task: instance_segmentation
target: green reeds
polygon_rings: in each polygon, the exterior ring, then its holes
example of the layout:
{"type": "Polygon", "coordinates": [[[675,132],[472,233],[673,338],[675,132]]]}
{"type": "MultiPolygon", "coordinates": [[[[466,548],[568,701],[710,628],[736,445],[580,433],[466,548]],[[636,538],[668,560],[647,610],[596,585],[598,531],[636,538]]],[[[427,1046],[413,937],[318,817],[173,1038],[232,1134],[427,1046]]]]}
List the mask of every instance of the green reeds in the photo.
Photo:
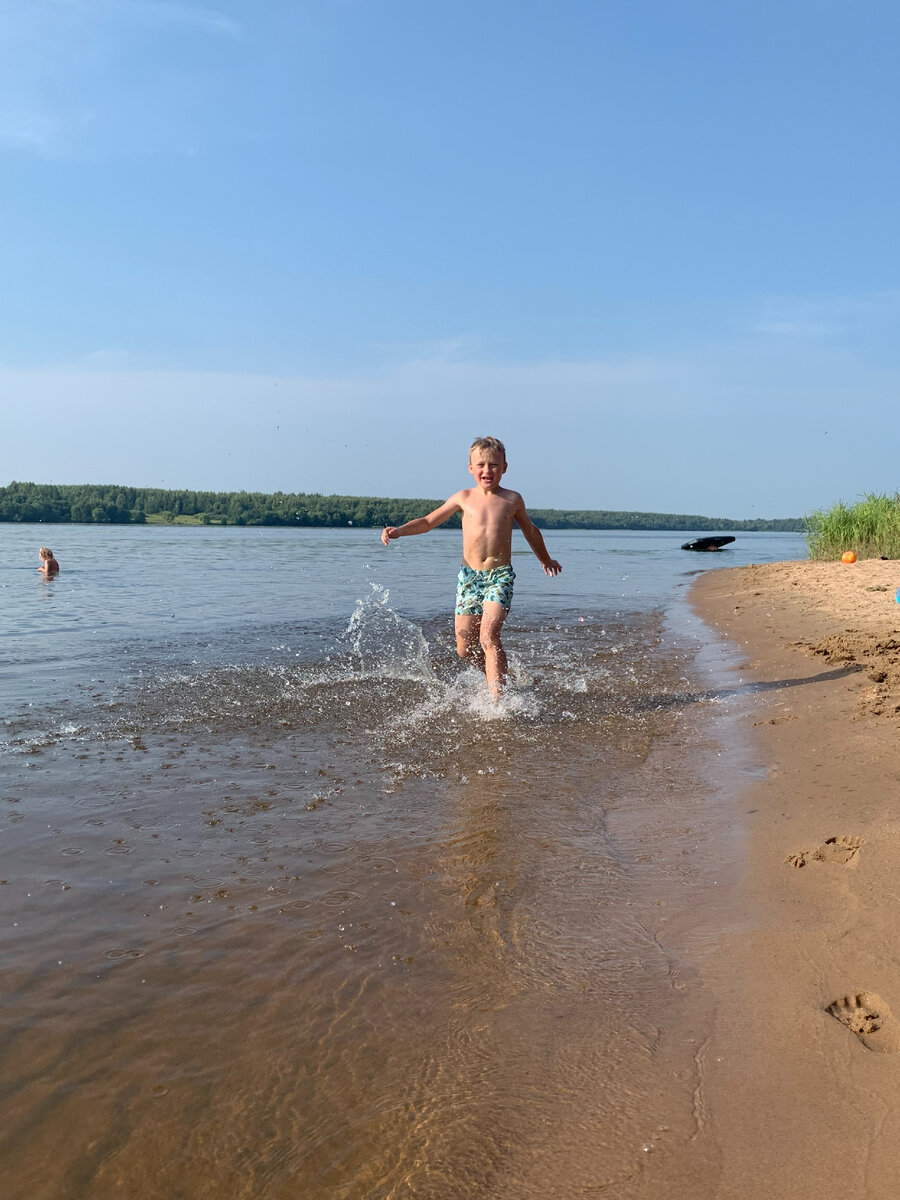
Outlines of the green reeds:
{"type": "Polygon", "coordinates": [[[806,517],[806,537],[810,559],[839,560],[844,552],[852,550],[859,559],[884,557],[891,559],[900,559],[900,494],[896,493],[892,496],[871,493],[865,495],[857,504],[850,506],[840,502],[827,511],[815,511],[806,517]]]}

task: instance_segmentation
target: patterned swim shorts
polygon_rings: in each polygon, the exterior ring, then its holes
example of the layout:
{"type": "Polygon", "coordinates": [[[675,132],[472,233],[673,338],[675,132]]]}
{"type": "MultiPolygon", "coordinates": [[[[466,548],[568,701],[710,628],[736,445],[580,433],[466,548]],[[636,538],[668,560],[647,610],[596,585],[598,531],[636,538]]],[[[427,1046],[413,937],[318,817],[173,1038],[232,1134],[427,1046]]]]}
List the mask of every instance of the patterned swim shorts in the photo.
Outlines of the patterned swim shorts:
{"type": "Polygon", "coordinates": [[[508,612],[511,605],[515,573],[510,564],[487,570],[475,570],[464,564],[459,572],[457,598],[455,611],[456,615],[482,615],[484,601],[499,603],[508,612]]]}

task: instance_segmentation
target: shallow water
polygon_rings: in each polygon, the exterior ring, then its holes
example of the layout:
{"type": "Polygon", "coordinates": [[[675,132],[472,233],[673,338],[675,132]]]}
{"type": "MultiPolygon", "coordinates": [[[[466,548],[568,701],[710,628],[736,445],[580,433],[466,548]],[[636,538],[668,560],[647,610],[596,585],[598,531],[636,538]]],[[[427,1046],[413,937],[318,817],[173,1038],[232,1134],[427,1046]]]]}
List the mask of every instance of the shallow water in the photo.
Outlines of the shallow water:
{"type": "MultiPolygon", "coordinates": [[[[459,535],[439,534],[383,550],[372,531],[1,527],[4,611],[0,810],[4,980],[1,1166],[9,1197],[493,1197],[650,1195],[667,1162],[703,1126],[696,1102],[698,1059],[710,1014],[687,953],[717,886],[715,865],[728,853],[728,816],[708,766],[720,749],[709,731],[709,679],[694,660],[703,635],[681,598],[700,557],[679,552],[680,534],[547,534],[565,575],[549,581],[523,552],[508,630],[513,682],[498,711],[489,702],[482,677],[457,663],[449,619],[459,535]],[[64,570],[47,582],[28,560],[48,538],[64,570]]],[[[759,535],[714,565],[799,556],[799,539],[759,535]]]]}

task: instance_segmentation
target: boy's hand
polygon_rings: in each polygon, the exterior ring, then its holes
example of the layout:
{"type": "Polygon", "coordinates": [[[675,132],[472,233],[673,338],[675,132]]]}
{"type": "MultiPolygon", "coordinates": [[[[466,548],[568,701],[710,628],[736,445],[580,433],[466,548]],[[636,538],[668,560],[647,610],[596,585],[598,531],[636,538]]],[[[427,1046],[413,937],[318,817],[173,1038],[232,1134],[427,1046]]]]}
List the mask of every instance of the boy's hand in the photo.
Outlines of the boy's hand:
{"type": "Polygon", "coordinates": [[[396,527],[385,527],[382,532],[381,539],[384,545],[388,547],[390,539],[396,538],[397,534],[396,527]]]}
{"type": "Polygon", "coordinates": [[[543,569],[546,575],[551,576],[555,576],[562,572],[561,564],[556,560],[551,559],[545,564],[543,564],[543,569]]]}

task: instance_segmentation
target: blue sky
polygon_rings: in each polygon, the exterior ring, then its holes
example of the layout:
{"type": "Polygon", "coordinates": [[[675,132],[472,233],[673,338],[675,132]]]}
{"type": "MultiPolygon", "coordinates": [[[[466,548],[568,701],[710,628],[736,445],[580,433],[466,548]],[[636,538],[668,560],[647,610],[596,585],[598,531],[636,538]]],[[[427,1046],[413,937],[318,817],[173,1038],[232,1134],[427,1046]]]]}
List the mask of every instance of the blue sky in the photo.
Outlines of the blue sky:
{"type": "Polygon", "coordinates": [[[466,446],[476,434],[495,433],[509,445],[509,483],[534,506],[634,509],[785,517],[869,491],[896,491],[900,383],[897,117],[900,8],[891,0],[262,0],[205,6],[152,0],[0,0],[0,404],[0,483],[23,480],[442,497],[466,483],[466,446]]]}

